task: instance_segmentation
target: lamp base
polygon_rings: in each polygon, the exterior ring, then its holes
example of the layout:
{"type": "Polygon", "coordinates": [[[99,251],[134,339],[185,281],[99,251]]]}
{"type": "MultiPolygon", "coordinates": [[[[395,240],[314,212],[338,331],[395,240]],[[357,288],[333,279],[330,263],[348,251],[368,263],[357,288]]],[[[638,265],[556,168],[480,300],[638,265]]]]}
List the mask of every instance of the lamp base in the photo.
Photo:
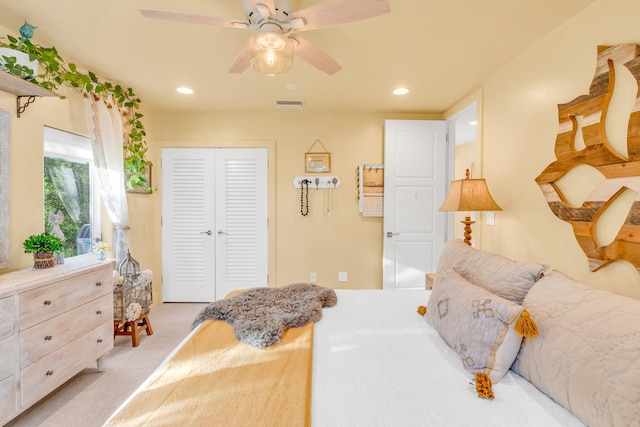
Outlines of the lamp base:
{"type": "Polygon", "coordinates": [[[466,216],[464,220],[459,222],[465,224],[464,231],[464,242],[470,246],[471,246],[471,232],[472,234],[471,224],[473,224],[476,222],[471,220],[470,216],[466,216]]]}

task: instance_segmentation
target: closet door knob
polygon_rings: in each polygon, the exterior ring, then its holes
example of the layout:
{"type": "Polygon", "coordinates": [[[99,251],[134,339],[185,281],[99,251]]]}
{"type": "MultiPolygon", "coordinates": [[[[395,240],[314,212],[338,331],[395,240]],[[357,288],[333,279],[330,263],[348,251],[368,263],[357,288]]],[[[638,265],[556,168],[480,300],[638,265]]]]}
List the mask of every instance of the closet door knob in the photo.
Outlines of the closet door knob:
{"type": "Polygon", "coordinates": [[[48,376],[52,376],[54,372],[53,370],[50,370],[46,372],[47,377],[48,376]]]}
{"type": "Polygon", "coordinates": [[[97,341],[97,343],[102,343],[103,341],[100,337],[97,341]]]}
{"type": "Polygon", "coordinates": [[[101,315],[102,314],[102,310],[97,310],[96,313],[97,315],[101,315]]]}
{"type": "Polygon", "coordinates": [[[52,301],[48,300],[45,300],[44,303],[44,305],[51,305],[52,301]]]}
{"type": "Polygon", "coordinates": [[[102,283],[100,282],[96,282],[96,286],[98,287],[102,286],[102,283]]]}
{"type": "Polygon", "coordinates": [[[44,337],[45,342],[46,341],[48,341],[52,340],[52,336],[50,335],[48,335],[44,337]]]}

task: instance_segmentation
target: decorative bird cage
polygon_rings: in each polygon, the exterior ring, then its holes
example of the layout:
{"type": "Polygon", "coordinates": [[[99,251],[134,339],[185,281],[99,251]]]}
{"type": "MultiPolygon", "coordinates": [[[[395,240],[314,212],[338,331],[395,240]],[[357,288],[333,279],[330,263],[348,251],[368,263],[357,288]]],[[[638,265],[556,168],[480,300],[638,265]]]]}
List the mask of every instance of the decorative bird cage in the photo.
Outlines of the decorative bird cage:
{"type": "Polygon", "coordinates": [[[113,295],[114,301],[114,322],[119,323],[124,323],[133,321],[148,313],[152,302],[152,274],[150,270],[146,270],[140,271],[140,267],[138,262],[132,258],[128,250],[127,255],[119,265],[114,273],[114,291],[113,295]]]}

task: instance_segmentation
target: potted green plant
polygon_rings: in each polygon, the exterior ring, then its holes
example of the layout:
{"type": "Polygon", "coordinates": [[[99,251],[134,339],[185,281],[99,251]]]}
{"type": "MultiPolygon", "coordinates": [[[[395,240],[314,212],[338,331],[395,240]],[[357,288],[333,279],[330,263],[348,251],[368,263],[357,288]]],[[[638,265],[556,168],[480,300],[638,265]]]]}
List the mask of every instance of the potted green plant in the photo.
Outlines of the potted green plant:
{"type": "Polygon", "coordinates": [[[23,243],[24,251],[26,253],[33,253],[34,263],[34,268],[39,269],[53,267],[55,264],[55,254],[61,251],[62,247],[62,243],[61,239],[49,233],[43,232],[44,233],[29,236],[23,243]]]}

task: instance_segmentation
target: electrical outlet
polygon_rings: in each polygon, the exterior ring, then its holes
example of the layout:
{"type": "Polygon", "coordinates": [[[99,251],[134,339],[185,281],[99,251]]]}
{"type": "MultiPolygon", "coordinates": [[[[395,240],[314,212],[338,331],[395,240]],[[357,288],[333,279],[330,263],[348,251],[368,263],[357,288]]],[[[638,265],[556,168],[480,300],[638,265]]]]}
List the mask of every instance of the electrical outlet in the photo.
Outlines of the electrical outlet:
{"type": "Polygon", "coordinates": [[[313,284],[314,283],[317,281],[317,274],[315,272],[311,272],[310,275],[310,280],[313,284]]]}
{"type": "Polygon", "coordinates": [[[347,282],[348,280],[348,273],[346,272],[339,272],[338,275],[338,281],[341,282],[347,282]]]}

